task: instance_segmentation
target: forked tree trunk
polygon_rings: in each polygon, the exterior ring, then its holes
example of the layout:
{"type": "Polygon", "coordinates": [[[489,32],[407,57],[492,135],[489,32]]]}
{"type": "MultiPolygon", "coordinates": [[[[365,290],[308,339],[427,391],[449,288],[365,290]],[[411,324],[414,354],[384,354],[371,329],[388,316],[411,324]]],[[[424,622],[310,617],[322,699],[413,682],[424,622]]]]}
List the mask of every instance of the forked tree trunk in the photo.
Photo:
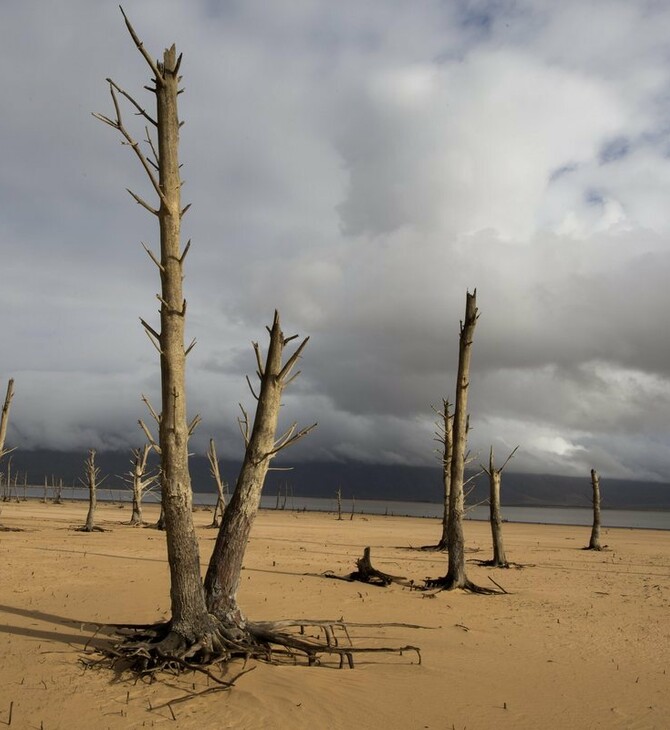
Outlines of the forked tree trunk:
{"type": "Polygon", "coordinates": [[[208,610],[227,626],[244,627],[245,621],[237,603],[237,595],[243,560],[250,532],[259,507],[263,485],[272,458],[283,448],[293,443],[313,427],[306,428],[294,435],[295,425],[280,439],[276,440],[276,431],[283,389],[290,380],[289,375],[308,339],[303,341],[284,366],[282,362],[282,354],[285,346],[292,338],[285,338],[280,327],[279,315],[276,311],[270,333],[270,342],[265,365],[261,361],[259,347],[254,343],[257,359],[258,373],[261,381],[253,427],[249,436],[249,423],[245,412],[243,421],[246,446],[245,456],[230,503],[225,512],[205,578],[205,586],[208,610]]]}
{"type": "Polygon", "coordinates": [[[148,456],[151,448],[151,444],[145,444],[142,449],[137,448],[132,450],[133,457],[131,462],[133,466],[131,474],[132,486],[132,513],[129,525],[140,526],[144,524],[142,508],[142,502],[145,490],[155,481],[155,476],[146,476],[148,456]]]}
{"type": "Polygon", "coordinates": [[[591,478],[593,494],[593,521],[592,530],[588,547],[589,550],[602,550],[600,539],[600,532],[601,518],[600,509],[601,505],[600,492],[600,483],[599,476],[595,469],[591,469],[591,478]]]}

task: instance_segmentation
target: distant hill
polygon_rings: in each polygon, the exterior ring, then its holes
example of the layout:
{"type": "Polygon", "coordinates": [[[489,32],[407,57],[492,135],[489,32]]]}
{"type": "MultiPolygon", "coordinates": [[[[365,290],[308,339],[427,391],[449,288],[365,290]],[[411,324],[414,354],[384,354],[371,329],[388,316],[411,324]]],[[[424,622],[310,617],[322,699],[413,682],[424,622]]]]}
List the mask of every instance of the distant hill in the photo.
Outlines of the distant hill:
{"type": "MultiPolygon", "coordinates": [[[[421,467],[397,465],[378,465],[355,462],[307,462],[293,465],[292,471],[270,471],[264,493],[272,495],[287,487],[297,496],[332,498],[339,487],[344,498],[371,499],[398,501],[441,502],[441,485],[440,467],[421,467]]],[[[502,503],[511,506],[589,506],[591,497],[590,475],[582,478],[539,474],[516,474],[511,471],[503,475],[502,503]]],[[[29,484],[42,484],[45,478],[62,478],[66,486],[79,485],[87,452],[64,452],[48,450],[17,451],[12,454],[11,468],[22,475],[27,472],[29,484]]],[[[603,508],[670,510],[670,484],[640,481],[602,478],[603,508]]],[[[104,484],[110,487],[120,487],[123,483],[120,475],[128,472],[130,465],[130,452],[103,452],[96,455],[102,474],[110,475],[104,484]]],[[[195,492],[214,492],[214,487],[206,458],[202,455],[191,458],[192,482],[195,492]]],[[[468,501],[472,503],[487,499],[488,485],[485,474],[473,482],[474,489],[468,501]]],[[[234,485],[240,463],[224,460],[220,463],[223,477],[229,484],[234,485]]]]}

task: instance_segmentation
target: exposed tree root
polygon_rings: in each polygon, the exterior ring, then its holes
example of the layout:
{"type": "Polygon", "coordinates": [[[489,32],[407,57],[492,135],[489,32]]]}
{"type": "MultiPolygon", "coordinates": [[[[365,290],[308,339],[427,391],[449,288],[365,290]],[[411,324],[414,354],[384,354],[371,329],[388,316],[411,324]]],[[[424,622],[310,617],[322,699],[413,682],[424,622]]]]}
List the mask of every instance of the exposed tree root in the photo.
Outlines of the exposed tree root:
{"type": "Polygon", "coordinates": [[[527,566],[523,564],[518,563],[509,561],[502,562],[493,560],[494,559],[485,560],[473,559],[475,560],[468,561],[476,564],[483,567],[490,567],[502,569],[508,569],[512,568],[517,569],[522,569],[527,566]]]}
{"type": "Polygon", "coordinates": [[[21,528],[17,528],[4,526],[5,525],[0,525],[0,532],[20,532],[25,531],[21,528]]]}
{"type": "MultiPolygon", "coordinates": [[[[435,545],[428,545],[422,546],[415,548],[410,546],[410,549],[414,549],[422,551],[431,552],[443,552],[448,553],[448,547],[446,542],[441,541],[435,545]]],[[[464,548],[464,553],[476,553],[480,551],[480,547],[472,547],[468,548],[464,548]]]]}
{"type": "Polygon", "coordinates": [[[324,577],[352,582],[357,581],[381,587],[386,587],[392,583],[399,584],[408,587],[414,587],[414,582],[402,576],[396,576],[385,573],[374,568],[371,563],[370,552],[370,547],[365,547],[363,556],[357,560],[357,570],[345,576],[338,576],[329,571],[322,574],[324,577]]]}
{"type": "Polygon", "coordinates": [[[436,593],[442,591],[447,591],[459,589],[469,592],[482,595],[499,595],[503,593],[508,593],[503,588],[493,581],[498,587],[498,589],[488,588],[476,585],[467,578],[462,581],[457,581],[448,576],[435,579],[425,579],[424,583],[424,587],[416,589],[426,591],[434,589],[436,593]]]}
{"type": "Polygon", "coordinates": [[[105,532],[109,531],[103,528],[96,525],[92,526],[87,526],[85,525],[80,527],[74,528],[75,531],[91,533],[92,532],[105,532]]]}
{"type": "Polygon", "coordinates": [[[588,545],[580,549],[587,551],[589,550],[594,551],[604,551],[608,549],[608,545],[602,545],[592,546],[588,545]]]}
{"type": "Polygon", "coordinates": [[[435,545],[427,545],[421,546],[417,549],[421,551],[430,552],[447,552],[448,550],[446,541],[441,541],[435,545]]]}
{"type": "MultiPolygon", "coordinates": [[[[202,672],[219,684],[218,689],[232,687],[235,680],[225,680],[212,674],[213,667],[226,665],[233,658],[254,659],[276,664],[289,662],[295,664],[305,660],[309,666],[320,664],[323,656],[335,656],[339,658],[339,667],[354,668],[354,654],[414,652],[421,664],[420,648],[412,645],[396,646],[354,646],[346,623],[341,620],[318,620],[304,619],[263,622],[250,622],[241,627],[227,627],[212,617],[212,630],[198,640],[189,640],[171,629],[167,622],[148,625],[113,625],[113,634],[124,640],[97,649],[81,660],[86,667],[104,666],[121,672],[128,671],[140,677],[151,679],[161,673],[179,674],[185,671],[202,672]]],[[[350,624],[357,627],[403,626],[409,628],[428,628],[409,624],[350,624]]]]}

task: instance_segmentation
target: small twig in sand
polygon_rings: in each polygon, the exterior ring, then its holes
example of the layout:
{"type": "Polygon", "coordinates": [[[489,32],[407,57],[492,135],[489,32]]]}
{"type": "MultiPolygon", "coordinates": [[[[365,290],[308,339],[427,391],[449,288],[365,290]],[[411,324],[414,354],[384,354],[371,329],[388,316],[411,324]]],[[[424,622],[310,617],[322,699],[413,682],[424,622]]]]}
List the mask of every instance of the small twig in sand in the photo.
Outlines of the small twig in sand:
{"type": "Polygon", "coordinates": [[[493,582],[504,594],[508,594],[508,591],[507,591],[498,583],[492,578],[489,576],[488,576],[492,583],[493,582]]]}

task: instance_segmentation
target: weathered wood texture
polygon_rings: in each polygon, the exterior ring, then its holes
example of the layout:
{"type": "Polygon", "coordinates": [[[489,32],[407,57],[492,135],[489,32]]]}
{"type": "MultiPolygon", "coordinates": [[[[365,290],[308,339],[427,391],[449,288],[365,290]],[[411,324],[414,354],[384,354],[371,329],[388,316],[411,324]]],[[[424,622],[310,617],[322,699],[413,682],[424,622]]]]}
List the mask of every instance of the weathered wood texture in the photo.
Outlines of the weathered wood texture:
{"type": "Polygon", "coordinates": [[[601,511],[600,480],[596,469],[591,469],[591,478],[593,497],[592,496],[593,512],[593,524],[588,549],[593,550],[601,550],[602,546],[600,541],[601,511]]]}
{"type": "Polygon", "coordinates": [[[463,528],[464,504],[464,474],[467,448],[469,375],[473,338],[478,316],[475,290],[472,294],[467,291],[465,317],[460,326],[459,353],[456,393],[453,422],[453,448],[450,474],[451,478],[449,505],[448,544],[448,571],[445,580],[452,588],[465,587],[467,580],[465,570],[465,554],[463,528]]]}
{"type": "Polygon", "coordinates": [[[244,620],[237,603],[237,594],[243,559],[252,525],[258,510],[264,481],[272,458],[281,450],[308,433],[312,426],[295,433],[295,425],[277,440],[276,433],[282,393],[286,385],[293,379],[290,374],[308,340],[304,340],[286,363],[282,365],[282,356],[285,346],[293,337],[285,338],[280,327],[279,313],[275,312],[273,324],[269,329],[270,341],[266,360],[263,366],[258,345],[254,342],[260,387],[253,426],[249,434],[249,424],[246,412],[241,422],[246,444],[245,456],[230,503],[224,514],[205,579],[208,610],[226,625],[242,625],[244,620]]]}

